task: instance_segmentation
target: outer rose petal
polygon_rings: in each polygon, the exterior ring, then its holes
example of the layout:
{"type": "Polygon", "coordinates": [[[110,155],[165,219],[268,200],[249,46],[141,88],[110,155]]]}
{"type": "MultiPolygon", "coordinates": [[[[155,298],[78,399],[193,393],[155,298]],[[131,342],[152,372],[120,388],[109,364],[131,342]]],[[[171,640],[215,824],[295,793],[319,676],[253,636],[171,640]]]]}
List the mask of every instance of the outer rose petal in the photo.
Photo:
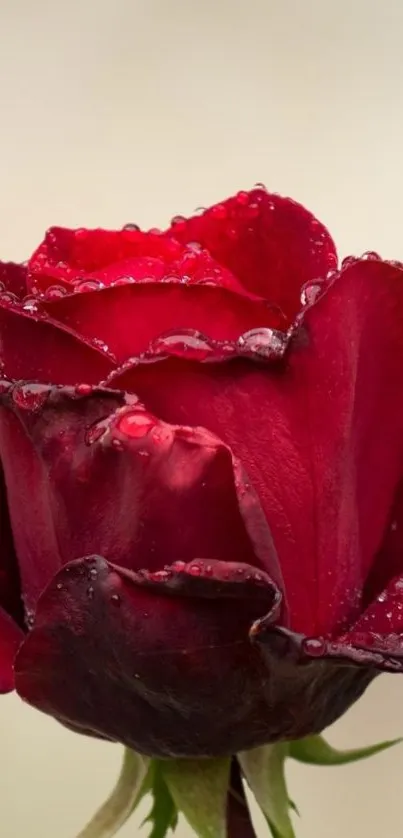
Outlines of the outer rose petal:
{"type": "Polygon", "coordinates": [[[300,205],[289,199],[267,193],[264,188],[257,188],[248,193],[244,192],[208,209],[201,215],[173,222],[168,232],[182,243],[196,241],[206,248],[217,261],[225,266],[237,277],[247,289],[265,298],[271,303],[280,307],[291,322],[300,307],[301,286],[307,281],[322,277],[337,266],[337,256],[334,244],[326,228],[300,205]]]}
{"type": "Polygon", "coordinates": [[[13,668],[15,656],[20,645],[24,639],[24,634],[20,627],[16,624],[9,614],[0,607],[0,693],[7,693],[14,689],[14,673],[13,668]]]}
{"type": "Polygon", "coordinates": [[[243,362],[227,364],[190,364],[175,358],[110,376],[114,385],[135,389],[148,408],[170,422],[201,424],[225,440],[241,462],[246,463],[251,482],[258,492],[270,526],[283,573],[293,629],[307,635],[344,629],[358,616],[364,584],[382,542],[403,462],[403,375],[403,271],[379,261],[360,261],[344,270],[315,305],[309,307],[291,345],[287,365],[279,369],[243,362]]]}
{"type": "Polygon", "coordinates": [[[2,395],[3,403],[0,449],[5,471],[11,516],[27,607],[32,610],[41,591],[60,566],[83,553],[101,552],[122,567],[161,570],[165,564],[177,560],[189,561],[197,555],[224,561],[230,553],[232,560],[268,568],[277,583],[281,580],[269,530],[259,503],[228,448],[218,439],[203,429],[172,427],[147,414],[134,395],[88,388],[66,389],[18,384],[2,395]]]}
{"type": "Polygon", "coordinates": [[[2,371],[9,379],[19,379],[49,381],[58,384],[75,384],[84,381],[95,383],[106,376],[115,366],[113,357],[98,344],[91,344],[51,321],[42,318],[35,314],[31,315],[20,306],[2,301],[0,296],[0,340],[2,371]]]}
{"type": "Polygon", "coordinates": [[[161,337],[169,333],[169,341],[177,334],[179,340],[185,326],[187,332],[197,331],[213,340],[226,341],[235,341],[245,332],[256,327],[280,327],[283,322],[276,311],[260,300],[253,300],[216,286],[147,283],[127,285],[67,296],[43,304],[52,317],[88,340],[101,339],[116,356],[121,363],[131,356],[138,355],[155,346],[161,345],[161,337]]]}
{"type": "Polygon", "coordinates": [[[232,563],[197,561],[198,575],[192,573],[193,564],[167,567],[163,574],[129,574],[95,556],[74,562],[61,570],[40,599],[35,626],[21,648],[16,663],[16,689],[26,701],[63,721],[97,733],[154,756],[193,756],[229,754],[263,743],[319,730],[335,718],[360,695],[373,676],[373,671],[315,663],[299,665],[286,638],[272,631],[269,646],[252,645],[247,637],[251,621],[265,614],[266,627],[277,618],[278,595],[274,586],[264,574],[254,582],[252,569],[232,563]]]}

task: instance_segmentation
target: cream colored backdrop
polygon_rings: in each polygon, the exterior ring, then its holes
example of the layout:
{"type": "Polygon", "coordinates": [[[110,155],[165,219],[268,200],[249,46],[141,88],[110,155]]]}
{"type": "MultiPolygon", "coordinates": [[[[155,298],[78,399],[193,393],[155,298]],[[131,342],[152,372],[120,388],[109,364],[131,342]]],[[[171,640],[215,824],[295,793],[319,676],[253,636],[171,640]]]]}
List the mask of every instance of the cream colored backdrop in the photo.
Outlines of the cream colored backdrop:
{"type": "MultiPolygon", "coordinates": [[[[403,7],[398,0],[135,0],[0,0],[0,258],[25,259],[50,224],[120,226],[128,220],[151,226],[165,224],[172,214],[187,212],[260,181],[309,205],[330,227],[343,255],[368,249],[381,251],[386,257],[403,259],[403,7]]],[[[6,838],[72,838],[109,790],[119,767],[120,748],[78,737],[20,703],[14,696],[0,700],[0,834],[6,838]]],[[[403,827],[403,746],[361,765],[336,769],[290,768],[292,794],[301,809],[298,838],[375,838],[400,835],[403,827]]],[[[403,678],[384,676],[329,734],[334,742],[347,747],[403,734],[403,678]]],[[[121,831],[122,838],[137,835],[139,818],[121,831]]],[[[182,838],[191,832],[183,825],[182,838]]]]}

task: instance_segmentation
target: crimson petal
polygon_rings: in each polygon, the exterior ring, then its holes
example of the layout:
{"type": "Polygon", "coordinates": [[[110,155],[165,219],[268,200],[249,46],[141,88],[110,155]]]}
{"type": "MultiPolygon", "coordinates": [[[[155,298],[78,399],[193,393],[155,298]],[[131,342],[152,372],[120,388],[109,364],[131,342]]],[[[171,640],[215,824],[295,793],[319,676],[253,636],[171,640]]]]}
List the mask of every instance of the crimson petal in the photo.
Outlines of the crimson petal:
{"type": "Polygon", "coordinates": [[[230,551],[233,560],[267,568],[277,583],[281,581],[270,534],[258,500],[241,469],[223,443],[205,430],[169,426],[147,413],[134,395],[82,386],[64,389],[21,383],[10,388],[1,398],[6,408],[1,415],[0,451],[5,471],[13,530],[22,570],[24,589],[28,608],[33,610],[39,593],[61,565],[84,553],[102,552],[108,559],[128,568],[145,567],[156,571],[175,559],[187,561],[198,555],[224,560],[230,551]]]}
{"type": "Polygon", "coordinates": [[[241,361],[229,364],[195,364],[174,358],[112,375],[114,385],[135,389],[148,408],[169,422],[204,426],[224,440],[241,462],[247,463],[248,473],[263,505],[280,560],[294,629],[308,636],[346,628],[358,615],[364,585],[384,536],[403,461],[403,378],[403,271],[383,262],[362,260],[348,266],[314,305],[307,307],[304,318],[290,345],[287,364],[281,368],[241,361]]]}
{"type": "Polygon", "coordinates": [[[90,383],[95,383],[106,376],[114,368],[114,360],[106,348],[96,343],[91,344],[56,323],[24,310],[21,305],[4,301],[0,300],[0,333],[2,372],[10,379],[22,379],[47,381],[59,384],[74,384],[84,380],[90,383]]]}
{"type": "Polygon", "coordinates": [[[52,318],[88,340],[101,339],[116,356],[119,362],[140,354],[156,345],[156,352],[163,336],[168,334],[170,342],[177,335],[179,342],[184,329],[188,335],[197,332],[214,341],[235,341],[245,332],[258,327],[278,327],[283,325],[277,313],[263,301],[250,299],[225,288],[214,286],[148,283],[144,284],[130,284],[79,294],[72,295],[48,302],[44,302],[44,306],[52,318]]]}
{"type": "Polygon", "coordinates": [[[256,188],[249,192],[243,192],[191,218],[174,220],[168,232],[180,242],[198,242],[210,252],[213,257],[237,276],[246,289],[267,299],[273,304],[279,306],[291,322],[299,309],[301,288],[307,282],[319,277],[323,277],[337,265],[337,257],[334,244],[326,228],[301,206],[292,200],[268,193],[264,188],[256,188]]]}
{"type": "Polygon", "coordinates": [[[0,283],[3,284],[6,291],[16,295],[19,298],[23,298],[27,292],[27,268],[25,265],[11,262],[0,262],[0,283]]]}

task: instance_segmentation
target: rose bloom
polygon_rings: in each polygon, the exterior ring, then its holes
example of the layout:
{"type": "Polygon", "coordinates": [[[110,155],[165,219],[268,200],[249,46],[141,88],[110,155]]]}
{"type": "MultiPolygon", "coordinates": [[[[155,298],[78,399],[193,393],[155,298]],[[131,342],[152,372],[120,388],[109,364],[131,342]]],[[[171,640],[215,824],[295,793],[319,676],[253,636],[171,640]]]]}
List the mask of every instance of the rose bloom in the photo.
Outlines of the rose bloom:
{"type": "Polygon", "coordinates": [[[176,217],[168,230],[143,232],[131,224],[118,231],[52,228],[26,265],[1,264],[0,327],[2,377],[0,381],[1,545],[0,681],[3,692],[15,688],[26,701],[75,730],[121,743],[155,757],[231,754],[266,743],[320,732],[351,705],[379,672],[403,670],[403,267],[370,253],[337,266],[336,249],[326,229],[305,209],[258,186],[188,219],[176,217]]]}

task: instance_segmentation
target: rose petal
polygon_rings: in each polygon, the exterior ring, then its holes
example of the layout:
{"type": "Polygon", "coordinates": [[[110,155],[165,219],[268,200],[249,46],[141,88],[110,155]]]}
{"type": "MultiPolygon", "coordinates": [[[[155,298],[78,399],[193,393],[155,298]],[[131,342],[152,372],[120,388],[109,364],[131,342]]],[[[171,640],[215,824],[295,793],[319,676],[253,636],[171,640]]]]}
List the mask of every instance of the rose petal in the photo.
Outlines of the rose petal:
{"type": "Polygon", "coordinates": [[[15,657],[18,649],[24,638],[24,634],[20,627],[15,623],[11,616],[0,607],[0,693],[6,693],[14,690],[14,673],[13,669],[15,657]]]}
{"type": "Polygon", "coordinates": [[[403,574],[391,581],[385,590],[380,593],[377,598],[360,617],[348,632],[330,641],[323,641],[323,654],[338,658],[346,658],[365,665],[372,665],[386,671],[403,671],[403,574]]]}
{"type": "Polygon", "coordinates": [[[168,334],[170,342],[176,334],[180,337],[184,333],[199,332],[206,336],[208,340],[235,341],[244,333],[256,327],[268,327],[277,328],[283,325],[275,312],[263,301],[245,298],[223,288],[198,285],[164,284],[132,284],[64,297],[43,304],[51,317],[89,341],[95,339],[102,340],[121,362],[132,356],[141,354],[154,345],[161,346],[161,337],[168,334]]]}
{"type": "Polygon", "coordinates": [[[13,619],[17,624],[23,627],[24,623],[24,614],[21,593],[21,587],[19,570],[14,546],[3,472],[1,468],[0,475],[0,607],[4,609],[13,619]]]}
{"type": "Polygon", "coordinates": [[[114,378],[114,386],[135,389],[148,408],[168,422],[204,426],[224,440],[244,464],[265,510],[283,572],[293,628],[308,635],[325,633],[351,625],[359,610],[363,587],[383,538],[403,462],[403,400],[398,398],[403,389],[403,271],[385,263],[365,260],[349,266],[314,305],[307,308],[304,320],[293,340],[287,366],[277,369],[244,361],[218,365],[189,363],[175,359],[133,368],[114,378]]]}
{"type": "Polygon", "coordinates": [[[210,252],[212,257],[231,271],[247,289],[267,299],[271,303],[280,307],[291,322],[299,309],[301,288],[304,283],[318,277],[325,277],[328,272],[336,267],[337,257],[334,244],[326,228],[300,205],[289,199],[268,193],[261,187],[248,192],[243,192],[208,209],[200,215],[172,224],[168,232],[180,242],[198,242],[210,252]]]}
{"type": "Polygon", "coordinates": [[[27,607],[33,609],[39,593],[61,565],[79,555],[102,550],[108,559],[128,568],[144,567],[161,571],[165,564],[175,560],[187,561],[198,555],[224,560],[230,551],[233,560],[271,569],[277,582],[281,580],[269,531],[259,503],[227,447],[218,439],[204,430],[168,426],[144,411],[133,396],[82,386],[72,390],[25,384],[18,384],[1,397],[6,408],[1,415],[0,454],[4,465],[15,541],[20,562],[27,607]]]}
{"type": "MultiPolygon", "coordinates": [[[[179,244],[166,237],[153,233],[145,233],[135,229],[125,229],[118,231],[98,229],[93,230],[53,227],[48,230],[44,239],[29,261],[30,278],[33,286],[43,290],[42,278],[52,277],[52,284],[60,280],[70,281],[105,269],[112,265],[131,259],[150,257],[151,261],[166,264],[179,256],[184,249],[179,244]]],[[[108,274],[103,270],[103,281],[108,283],[108,274]]],[[[115,278],[111,275],[110,282],[115,278]]]]}
{"type": "Polygon", "coordinates": [[[48,381],[60,384],[74,384],[84,380],[90,383],[95,383],[106,376],[114,366],[114,359],[102,345],[87,342],[50,320],[42,319],[36,315],[31,315],[20,307],[3,302],[0,298],[0,336],[1,358],[4,375],[11,379],[20,379],[48,381]]]}
{"type": "Polygon", "coordinates": [[[26,282],[27,274],[27,267],[24,265],[11,262],[0,262],[0,283],[2,283],[7,291],[12,293],[20,298],[24,297],[27,292],[27,286],[26,282]]]}
{"type": "Polygon", "coordinates": [[[173,588],[170,594],[163,580],[150,587],[139,575],[131,578],[99,557],[92,557],[69,564],[59,572],[40,600],[35,626],[26,641],[16,664],[17,687],[21,696],[39,708],[66,721],[106,735],[142,752],[168,756],[232,752],[234,736],[251,741],[256,735],[256,720],[250,717],[250,700],[256,701],[255,693],[259,679],[259,655],[249,646],[248,629],[252,619],[272,607],[274,590],[269,581],[249,583],[237,575],[237,564],[216,563],[211,577],[206,578],[204,595],[198,596],[199,580],[186,566],[181,571],[169,569],[170,580],[180,577],[180,590],[173,588]],[[228,582],[215,581],[216,570],[229,576],[228,582]],[[239,591],[226,597],[226,585],[239,591]],[[234,704],[234,698],[242,690],[243,700],[234,704]]]}
{"type": "Polygon", "coordinates": [[[192,575],[192,564],[167,567],[165,577],[150,583],[148,574],[126,572],[96,556],[78,560],[61,569],[40,599],[34,628],[22,646],[16,662],[16,687],[21,696],[34,706],[68,724],[121,742],[136,750],[156,756],[173,757],[229,754],[278,739],[299,737],[322,728],[336,718],[360,695],[374,676],[374,671],[313,661],[300,666],[288,639],[270,628],[278,612],[278,593],[267,577],[254,582],[238,574],[239,565],[235,563],[199,561],[201,576],[192,575]],[[250,643],[248,636],[250,623],[265,614],[267,644],[250,643]]]}

